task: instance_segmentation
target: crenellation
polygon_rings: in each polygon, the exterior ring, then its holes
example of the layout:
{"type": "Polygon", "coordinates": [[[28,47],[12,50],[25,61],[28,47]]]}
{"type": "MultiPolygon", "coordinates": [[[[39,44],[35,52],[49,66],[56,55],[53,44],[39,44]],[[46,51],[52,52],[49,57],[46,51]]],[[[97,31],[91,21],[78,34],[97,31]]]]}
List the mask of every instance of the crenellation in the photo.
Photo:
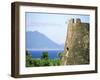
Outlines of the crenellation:
{"type": "Polygon", "coordinates": [[[69,20],[69,23],[74,23],[74,18],[73,18],[69,20]]]}
{"type": "Polygon", "coordinates": [[[81,19],[79,18],[78,18],[75,20],[77,21],[75,22],[80,24],[81,23],[81,19]]]}
{"type": "Polygon", "coordinates": [[[69,23],[81,23],[81,19],[79,18],[73,19],[75,18],[71,18],[69,21],[69,23]]]}

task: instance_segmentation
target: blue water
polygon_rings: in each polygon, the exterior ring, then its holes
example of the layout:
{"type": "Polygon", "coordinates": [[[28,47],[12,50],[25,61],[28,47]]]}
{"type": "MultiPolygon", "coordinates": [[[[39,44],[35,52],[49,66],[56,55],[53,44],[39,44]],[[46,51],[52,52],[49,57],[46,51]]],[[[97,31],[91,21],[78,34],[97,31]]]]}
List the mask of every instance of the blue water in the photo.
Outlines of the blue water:
{"type": "MultiPolygon", "coordinates": [[[[49,51],[45,51],[47,52],[48,52],[48,55],[50,59],[60,58],[58,56],[59,51],[60,52],[63,52],[63,50],[49,50],[49,51]]],[[[32,52],[32,50],[27,52],[29,52],[29,54],[31,54],[33,58],[41,58],[43,52],[45,52],[40,50],[41,51],[37,50],[33,50],[32,52]]]]}

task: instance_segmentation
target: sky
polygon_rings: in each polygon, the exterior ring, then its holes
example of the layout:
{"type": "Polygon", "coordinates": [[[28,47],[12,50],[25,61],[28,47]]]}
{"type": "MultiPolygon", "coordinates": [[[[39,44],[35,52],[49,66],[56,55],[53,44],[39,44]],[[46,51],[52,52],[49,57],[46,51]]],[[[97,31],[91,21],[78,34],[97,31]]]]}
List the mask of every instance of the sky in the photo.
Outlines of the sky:
{"type": "Polygon", "coordinates": [[[72,18],[77,19],[75,18],[80,18],[81,20],[81,22],[89,23],[90,19],[90,16],[88,15],[83,15],[79,14],[81,15],[77,14],[79,15],[75,14],[64,14],[56,13],[58,14],[48,13],[44,13],[40,12],[42,13],[37,12],[39,13],[35,12],[26,12],[25,15],[26,31],[26,32],[29,31],[37,31],[43,34],[49,38],[53,41],[56,42],[56,43],[61,45],[62,43],[63,45],[66,39],[67,33],[67,28],[68,20],[72,18]]]}

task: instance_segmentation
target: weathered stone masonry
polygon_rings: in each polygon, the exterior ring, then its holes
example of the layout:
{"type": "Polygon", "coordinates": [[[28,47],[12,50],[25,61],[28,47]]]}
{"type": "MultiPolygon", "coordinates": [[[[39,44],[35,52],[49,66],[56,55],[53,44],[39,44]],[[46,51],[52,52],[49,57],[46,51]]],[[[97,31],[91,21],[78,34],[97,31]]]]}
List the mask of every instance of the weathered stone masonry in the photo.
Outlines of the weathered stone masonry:
{"type": "Polygon", "coordinates": [[[61,64],[64,65],[73,65],[77,64],[75,65],[80,64],[89,64],[89,23],[81,23],[81,21],[78,17],[78,19],[76,19],[76,22],[74,19],[70,19],[68,24],[67,35],[65,43],[64,52],[64,54],[61,60],[61,64]]]}

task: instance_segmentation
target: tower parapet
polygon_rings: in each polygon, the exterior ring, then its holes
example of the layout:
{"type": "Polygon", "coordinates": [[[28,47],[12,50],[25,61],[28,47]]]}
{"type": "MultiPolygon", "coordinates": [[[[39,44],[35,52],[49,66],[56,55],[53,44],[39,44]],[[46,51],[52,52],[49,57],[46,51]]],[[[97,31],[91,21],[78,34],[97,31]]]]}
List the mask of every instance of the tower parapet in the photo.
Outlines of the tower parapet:
{"type": "Polygon", "coordinates": [[[82,21],[78,18],[75,20],[77,21],[75,22],[80,24],[81,22],[82,21]]]}
{"type": "Polygon", "coordinates": [[[69,23],[74,23],[74,18],[73,18],[69,20],[69,23]]]}
{"type": "Polygon", "coordinates": [[[73,18],[69,20],[69,23],[81,23],[81,19],[80,18],[76,18],[76,20],[73,18]]]}

